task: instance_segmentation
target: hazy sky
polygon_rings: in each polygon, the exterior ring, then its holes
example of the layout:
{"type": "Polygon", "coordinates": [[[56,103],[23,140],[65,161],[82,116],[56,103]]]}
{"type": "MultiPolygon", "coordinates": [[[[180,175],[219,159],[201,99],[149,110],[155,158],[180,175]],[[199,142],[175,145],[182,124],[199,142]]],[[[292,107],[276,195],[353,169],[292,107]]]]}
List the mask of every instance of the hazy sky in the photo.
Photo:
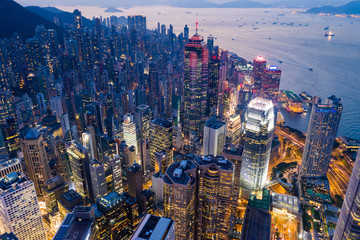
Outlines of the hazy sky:
{"type": "MultiPolygon", "coordinates": [[[[69,6],[82,5],[86,6],[87,5],[104,7],[108,7],[112,6],[116,7],[136,5],[153,5],[154,1],[160,3],[164,5],[171,5],[171,3],[186,2],[190,4],[192,0],[14,0],[24,6],[46,6],[67,5],[69,6]]],[[[351,1],[349,0],[254,0],[252,1],[260,2],[268,4],[273,4],[285,6],[296,6],[300,7],[303,6],[307,7],[329,5],[338,6],[351,1]]],[[[237,0],[202,0],[205,1],[219,3],[231,2],[237,0]]],[[[250,1],[248,0],[242,0],[245,1],[250,1]]]]}

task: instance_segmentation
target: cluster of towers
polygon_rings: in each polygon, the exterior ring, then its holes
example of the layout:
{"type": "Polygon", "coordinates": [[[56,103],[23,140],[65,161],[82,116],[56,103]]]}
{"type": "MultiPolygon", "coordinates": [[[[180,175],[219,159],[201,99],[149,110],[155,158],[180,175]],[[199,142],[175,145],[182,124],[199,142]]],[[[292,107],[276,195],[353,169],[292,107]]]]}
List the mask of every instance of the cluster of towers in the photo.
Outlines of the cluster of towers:
{"type": "MultiPolygon", "coordinates": [[[[74,10],[74,23],[66,25],[62,38],[58,37],[56,31],[37,26],[34,37],[23,42],[20,35],[15,34],[9,39],[0,39],[0,123],[1,127],[0,142],[0,232],[12,232],[20,239],[45,239],[45,230],[41,214],[45,215],[48,220],[45,226],[56,227],[65,219],[58,232],[47,232],[56,239],[71,237],[71,228],[82,222],[90,227],[85,231],[77,233],[100,239],[130,238],[139,223],[143,228],[149,225],[139,219],[147,213],[162,215],[172,219],[173,223],[154,217],[145,216],[146,221],[164,222],[175,230],[167,232],[176,239],[228,239],[240,197],[265,192],[273,141],[275,133],[281,70],[274,66],[267,66],[264,57],[255,57],[251,68],[245,60],[214,45],[214,37],[208,36],[207,43],[197,32],[189,39],[189,28],[185,26],[183,34],[175,35],[172,26],[159,25],[156,30],[147,30],[144,16],[128,16],[127,25],[119,23],[118,18],[94,19],[92,28],[84,25],[80,10],[74,10]],[[38,202],[45,203],[40,211],[38,202]]],[[[332,96],[323,100],[316,98],[313,104],[300,171],[300,178],[322,178],[326,176],[342,111],[341,99],[332,96]]],[[[355,214],[341,214],[336,232],[338,239],[348,239],[355,235],[359,201],[359,159],[356,163],[342,211],[355,214]]]]}

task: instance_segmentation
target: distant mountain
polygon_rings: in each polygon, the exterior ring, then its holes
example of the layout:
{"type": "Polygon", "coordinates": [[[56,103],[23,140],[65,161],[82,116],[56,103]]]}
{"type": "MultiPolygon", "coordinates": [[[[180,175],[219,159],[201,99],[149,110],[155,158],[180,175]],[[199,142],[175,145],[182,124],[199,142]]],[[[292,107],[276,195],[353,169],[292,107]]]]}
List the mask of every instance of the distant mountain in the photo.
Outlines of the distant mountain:
{"type": "Polygon", "coordinates": [[[319,7],[315,8],[312,8],[308,10],[307,9],[307,13],[320,13],[339,14],[349,14],[347,15],[354,14],[360,14],[360,1],[353,1],[349,3],[338,7],[328,6],[319,7]]]}
{"type": "Polygon", "coordinates": [[[0,0],[0,38],[9,38],[14,32],[21,33],[24,39],[28,38],[33,36],[37,25],[43,25],[47,28],[49,28],[57,30],[60,41],[62,39],[63,29],[58,26],[54,23],[28,10],[12,0],[0,0]]]}
{"type": "Polygon", "coordinates": [[[261,8],[269,7],[273,6],[269,4],[264,4],[259,2],[249,1],[231,1],[233,2],[229,2],[221,4],[217,7],[226,8],[261,8]]]}
{"type": "MultiPolygon", "coordinates": [[[[39,15],[48,20],[53,22],[54,21],[54,17],[58,17],[64,25],[65,24],[73,24],[74,22],[72,13],[63,11],[54,7],[46,7],[42,8],[37,6],[29,6],[25,8],[29,10],[31,10],[30,11],[39,15]]],[[[92,21],[84,17],[82,17],[82,21],[83,25],[89,28],[92,28],[94,24],[93,23],[92,21]]]]}
{"type": "Polygon", "coordinates": [[[124,12],[122,10],[112,7],[107,8],[104,12],[109,12],[113,13],[118,12],[124,12]]]}

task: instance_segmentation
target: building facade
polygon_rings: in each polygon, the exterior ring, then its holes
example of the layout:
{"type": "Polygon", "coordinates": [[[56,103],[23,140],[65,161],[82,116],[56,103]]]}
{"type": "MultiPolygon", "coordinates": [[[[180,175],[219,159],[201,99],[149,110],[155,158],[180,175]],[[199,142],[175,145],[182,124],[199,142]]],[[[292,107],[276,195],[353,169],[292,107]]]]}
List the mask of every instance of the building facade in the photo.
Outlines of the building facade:
{"type": "Polygon", "coordinates": [[[250,101],[245,118],[245,132],[244,147],[243,160],[241,168],[241,186],[245,189],[252,191],[261,190],[265,185],[268,169],[271,151],[271,146],[274,134],[274,107],[272,101],[258,97],[250,101]]]}
{"type": "Polygon", "coordinates": [[[322,102],[318,97],[313,105],[308,128],[304,151],[301,164],[301,176],[306,177],[321,177],[326,176],[330,161],[334,140],[336,136],[342,112],[343,108],[340,99],[334,96],[332,96],[326,99],[322,102]]]}

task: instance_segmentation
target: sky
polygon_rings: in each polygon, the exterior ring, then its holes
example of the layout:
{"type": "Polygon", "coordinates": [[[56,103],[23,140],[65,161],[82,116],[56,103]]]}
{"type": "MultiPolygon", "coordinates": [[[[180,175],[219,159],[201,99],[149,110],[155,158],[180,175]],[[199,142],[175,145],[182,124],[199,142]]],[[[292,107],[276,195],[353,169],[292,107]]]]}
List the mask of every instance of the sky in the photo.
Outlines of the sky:
{"type": "MultiPolygon", "coordinates": [[[[175,2],[184,2],[184,0],[121,0],[15,0],[20,4],[24,6],[52,6],[65,5],[72,6],[81,5],[85,6],[114,7],[119,7],[132,5],[134,2],[137,5],[149,5],[156,1],[161,3],[161,5],[170,5],[175,2]]],[[[294,6],[299,7],[309,7],[329,5],[337,6],[342,5],[350,1],[351,0],[252,0],[254,1],[263,3],[268,4],[275,4],[278,6],[283,6],[290,7],[294,6]]],[[[202,0],[205,1],[217,3],[222,3],[229,2],[237,0],[202,0]]],[[[189,4],[191,4],[191,0],[189,0],[189,4]]],[[[242,0],[245,1],[251,1],[249,0],[242,0]]]]}

